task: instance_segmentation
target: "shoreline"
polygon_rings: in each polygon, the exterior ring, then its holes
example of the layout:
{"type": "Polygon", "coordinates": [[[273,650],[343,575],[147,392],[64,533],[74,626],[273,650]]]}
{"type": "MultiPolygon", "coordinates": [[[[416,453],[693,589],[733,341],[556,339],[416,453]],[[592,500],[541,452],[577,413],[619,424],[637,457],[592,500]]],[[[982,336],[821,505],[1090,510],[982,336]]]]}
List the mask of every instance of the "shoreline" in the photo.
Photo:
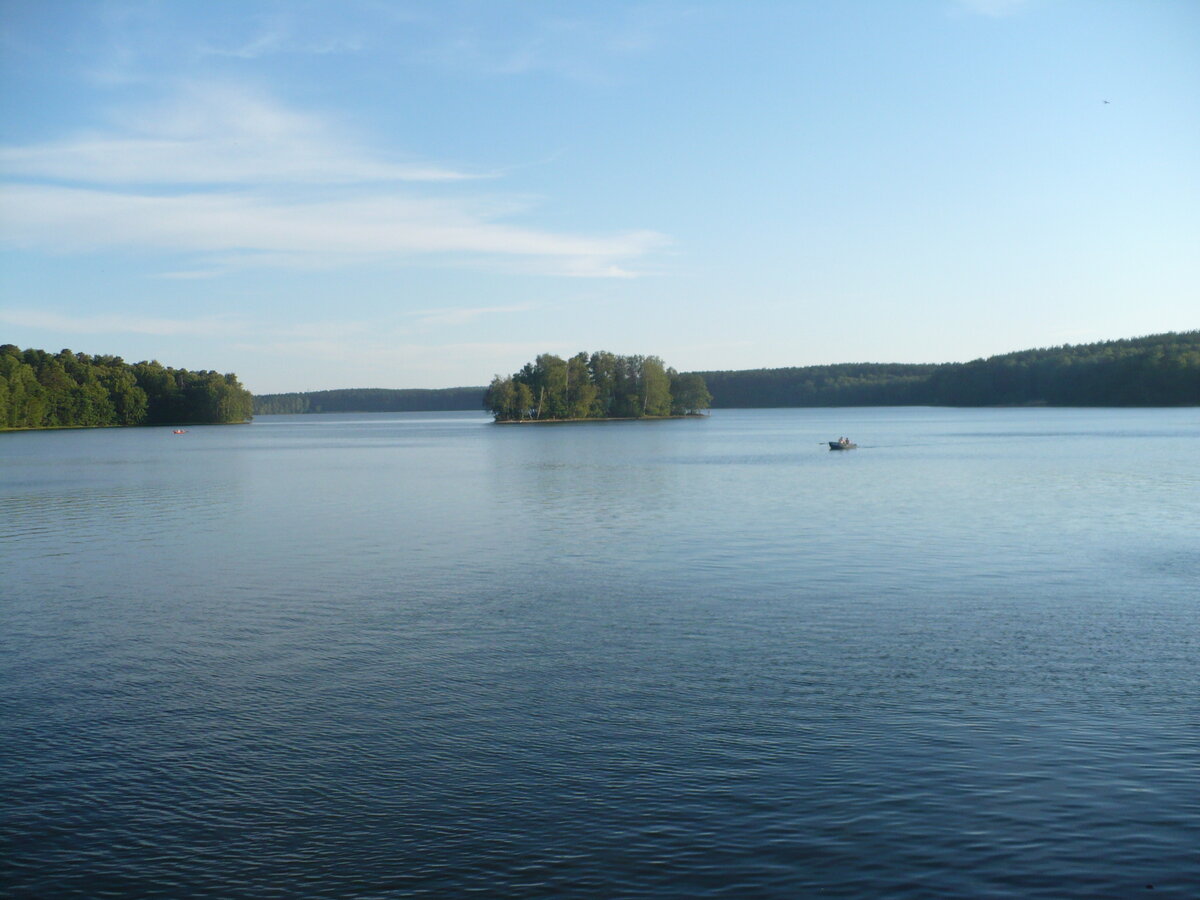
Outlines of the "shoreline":
{"type": "Polygon", "coordinates": [[[234,422],[189,422],[122,425],[67,425],[0,427],[0,433],[10,433],[61,430],[116,429],[142,429],[194,427],[217,425],[243,425],[252,424],[250,419],[234,422]]]}

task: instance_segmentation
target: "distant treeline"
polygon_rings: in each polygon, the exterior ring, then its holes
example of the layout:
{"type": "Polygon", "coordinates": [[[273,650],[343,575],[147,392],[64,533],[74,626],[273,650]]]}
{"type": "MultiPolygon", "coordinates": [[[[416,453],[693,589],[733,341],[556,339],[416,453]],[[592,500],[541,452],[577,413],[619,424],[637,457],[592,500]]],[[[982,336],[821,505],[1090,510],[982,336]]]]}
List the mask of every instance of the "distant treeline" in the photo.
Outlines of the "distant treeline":
{"type": "Polygon", "coordinates": [[[1099,343],[1022,351],[970,362],[934,365],[856,364],[701,373],[714,397],[714,408],[891,405],[989,406],[1043,404],[1061,406],[1175,406],[1200,405],[1200,330],[1099,343]]]}
{"type": "Polygon", "coordinates": [[[254,415],[349,412],[393,412],[402,411],[481,410],[485,388],[481,386],[438,389],[352,389],[258,395],[254,397],[254,415]]]}
{"type": "Polygon", "coordinates": [[[700,372],[714,397],[713,406],[719,408],[800,407],[927,404],[923,392],[927,380],[939,367],[934,364],[847,364],[792,368],[700,372]]]}
{"type": "MultiPolygon", "coordinates": [[[[715,408],[896,405],[986,406],[1043,404],[1069,406],[1167,406],[1200,405],[1200,330],[1089,344],[1022,351],[964,363],[936,364],[885,364],[865,363],[787,368],[689,373],[702,376],[715,408]]],[[[256,396],[255,413],[476,410],[484,406],[485,387],[467,387],[438,390],[354,390],[256,396]]]]}
{"type": "Polygon", "coordinates": [[[591,353],[581,352],[567,359],[551,354],[542,354],[511,376],[495,376],[482,402],[498,422],[541,421],[580,419],[660,417],[694,414],[708,408],[711,400],[703,379],[695,373],[681,374],[667,367],[658,356],[623,356],[604,351],[591,353]]]}
{"type": "Polygon", "coordinates": [[[236,375],[165,367],[156,361],[127,364],[118,356],[91,356],[65,349],[56,354],[7,344],[0,346],[0,428],[29,428],[171,424],[209,424],[244,422],[252,416],[252,395],[238,383],[236,375]]]}

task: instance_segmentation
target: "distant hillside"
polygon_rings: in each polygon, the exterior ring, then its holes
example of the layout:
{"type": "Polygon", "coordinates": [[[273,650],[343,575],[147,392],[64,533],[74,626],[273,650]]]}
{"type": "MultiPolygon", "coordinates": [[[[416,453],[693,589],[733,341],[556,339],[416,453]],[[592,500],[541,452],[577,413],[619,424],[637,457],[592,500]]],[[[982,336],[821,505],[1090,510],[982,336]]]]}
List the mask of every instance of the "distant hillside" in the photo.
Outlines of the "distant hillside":
{"type": "Polygon", "coordinates": [[[1125,406],[1200,406],[1200,330],[1105,342],[1021,351],[970,362],[932,365],[857,364],[700,373],[713,395],[713,408],[896,405],[986,406],[998,405],[1125,406]]]}
{"type": "Polygon", "coordinates": [[[482,412],[485,386],[436,389],[349,389],[312,392],[256,395],[254,399],[254,415],[311,413],[469,410],[482,412]]]}
{"type": "Polygon", "coordinates": [[[834,365],[733,371],[705,371],[700,373],[713,397],[712,407],[717,408],[798,407],[924,404],[923,388],[938,366],[930,364],[911,365],[901,364],[846,363],[834,365]]]}
{"type": "Polygon", "coordinates": [[[1021,351],[962,364],[941,366],[931,377],[928,389],[932,403],[967,406],[1043,402],[1050,405],[1075,406],[1200,406],[1200,330],[1089,344],[1021,351]]]}
{"type": "MultiPolygon", "coordinates": [[[[962,406],[1024,405],[1099,406],[1200,406],[1200,330],[1104,342],[1020,351],[965,363],[925,364],[853,363],[807,367],[688,373],[702,376],[717,408],[921,405],[962,406]]],[[[254,414],[282,413],[483,410],[484,386],[426,390],[359,389],[257,396],[254,400],[254,414]]]]}

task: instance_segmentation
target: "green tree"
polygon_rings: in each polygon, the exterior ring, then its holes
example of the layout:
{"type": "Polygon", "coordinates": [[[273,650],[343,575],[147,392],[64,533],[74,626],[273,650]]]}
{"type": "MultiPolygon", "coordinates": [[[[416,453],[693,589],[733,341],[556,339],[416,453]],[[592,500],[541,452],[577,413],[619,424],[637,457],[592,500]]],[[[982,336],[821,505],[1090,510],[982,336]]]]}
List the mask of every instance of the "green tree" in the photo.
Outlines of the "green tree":
{"type": "Polygon", "coordinates": [[[662,360],[656,356],[649,356],[642,359],[640,375],[641,416],[664,416],[670,414],[671,404],[670,380],[662,360]]]}
{"type": "Polygon", "coordinates": [[[145,420],[148,408],[148,400],[145,391],[137,385],[136,378],[131,368],[123,365],[112,365],[106,367],[100,379],[105,386],[111,399],[114,409],[114,420],[113,424],[127,426],[142,424],[145,420]]]}
{"type": "Polygon", "coordinates": [[[671,395],[672,401],[671,412],[676,415],[695,414],[710,407],[712,399],[703,377],[696,373],[688,373],[680,374],[671,369],[671,395]]]}
{"type": "Polygon", "coordinates": [[[538,389],[537,404],[537,418],[567,418],[569,405],[567,397],[568,377],[568,365],[562,358],[552,354],[541,354],[536,358],[537,385],[538,389]]]}
{"type": "Polygon", "coordinates": [[[514,383],[513,410],[517,420],[530,418],[533,414],[534,402],[533,392],[529,385],[522,382],[514,383]]]}
{"type": "Polygon", "coordinates": [[[643,404],[641,386],[643,356],[616,356],[614,394],[610,415],[620,418],[634,418],[642,415],[643,404]]]}
{"type": "Polygon", "coordinates": [[[619,367],[616,355],[606,351],[598,351],[591,354],[588,361],[588,368],[596,394],[592,404],[590,415],[594,417],[610,417],[615,415],[617,375],[619,367]]]}
{"type": "Polygon", "coordinates": [[[567,389],[566,393],[567,407],[566,414],[572,418],[585,418],[591,416],[598,394],[597,386],[593,383],[589,369],[589,356],[581,351],[569,360],[567,366],[567,389]]]}
{"type": "Polygon", "coordinates": [[[22,359],[14,362],[8,377],[9,407],[7,427],[20,428],[37,428],[47,426],[45,390],[38,381],[33,367],[22,359]]]}
{"type": "Polygon", "coordinates": [[[5,427],[9,427],[8,423],[10,416],[9,389],[8,380],[4,363],[0,359],[0,428],[5,427]]]}

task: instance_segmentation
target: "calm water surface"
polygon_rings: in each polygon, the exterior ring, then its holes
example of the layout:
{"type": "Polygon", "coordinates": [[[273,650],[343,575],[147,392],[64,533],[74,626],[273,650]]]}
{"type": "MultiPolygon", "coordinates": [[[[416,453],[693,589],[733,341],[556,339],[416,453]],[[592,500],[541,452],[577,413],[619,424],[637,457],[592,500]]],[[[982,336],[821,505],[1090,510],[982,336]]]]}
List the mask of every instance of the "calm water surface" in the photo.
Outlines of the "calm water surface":
{"type": "Polygon", "coordinates": [[[1200,412],[1193,410],[850,410],[718,411],[706,420],[503,428],[466,413],[265,417],[248,426],[0,434],[0,893],[16,897],[1116,897],[1200,896],[1200,412]],[[830,454],[823,441],[850,434],[861,449],[830,454]]]}

